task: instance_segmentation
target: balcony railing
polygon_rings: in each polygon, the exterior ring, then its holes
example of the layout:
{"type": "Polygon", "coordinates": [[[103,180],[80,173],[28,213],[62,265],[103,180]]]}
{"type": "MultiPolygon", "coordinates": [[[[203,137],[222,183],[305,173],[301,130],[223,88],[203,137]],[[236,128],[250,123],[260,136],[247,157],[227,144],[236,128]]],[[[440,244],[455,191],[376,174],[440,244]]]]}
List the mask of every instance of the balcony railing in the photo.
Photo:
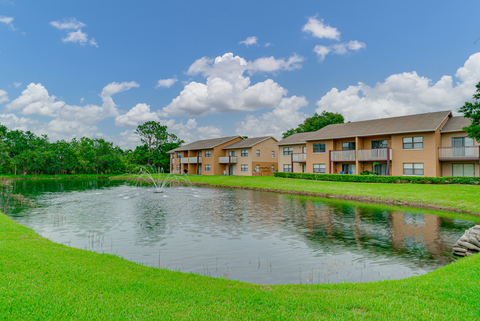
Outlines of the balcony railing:
{"type": "Polygon", "coordinates": [[[180,159],[180,163],[183,164],[188,164],[189,158],[187,157],[183,157],[181,158],[180,159]]]}
{"type": "Polygon", "coordinates": [[[392,149],[388,148],[382,148],[378,149],[368,149],[358,150],[358,160],[361,161],[387,161],[387,149],[389,152],[388,159],[392,161],[392,149]]]}
{"type": "Polygon", "coordinates": [[[331,161],[335,162],[346,161],[355,161],[356,159],[355,154],[355,150],[343,150],[341,151],[331,151],[331,161]]]}
{"type": "Polygon", "coordinates": [[[222,164],[236,164],[237,162],[237,157],[235,156],[223,156],[219,157],[219,163],[222,164]]]}
{"type": "Polygon", "coordinates": [[[463,160],[479,160],[480,158],[479,154],[480,150],[479,151],[480,146],[467,146],[463,147],[439,147],[439,160],[441,161],[458,160],[456,161],[463,160]]]}
{"type": "Polygon", "coordinates": [[[192,164],[202,163],[202,157],[189,157],[189,163],[192,164]]]}
{"type": "Polygon", "coordinates": [[[306,163],[306,154],[304,153],[293,153],[292,156],[292,161],[295,163],[306,163]]]}

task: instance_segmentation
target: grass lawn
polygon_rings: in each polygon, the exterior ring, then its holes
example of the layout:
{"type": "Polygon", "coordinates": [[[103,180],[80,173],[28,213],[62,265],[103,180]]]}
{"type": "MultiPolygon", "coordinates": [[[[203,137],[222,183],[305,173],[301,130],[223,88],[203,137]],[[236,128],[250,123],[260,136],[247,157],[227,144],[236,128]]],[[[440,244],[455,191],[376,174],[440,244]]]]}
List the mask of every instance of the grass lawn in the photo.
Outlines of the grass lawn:
{"type": "Polygon", "coordinates": [[[255,177],[227,176],[200,176],[190,175],[189,179],[193,182],[205,183],[215,185],[223,185],[258,188],[283,190],[288,191],[302,191],[334,195],[341,195],[357,197],[368,197],[383,200],[392,200],[412,204],[429,204],[454,209],[458,209],[472,214],[476,214],[480,215],[480,186],[468,185],[441,185],[417,184],[362,183],[317,181],[283,178],[279,178],[271,176],[255,177]]]}
{"type": "Polygon", "coordinates": [[[412,319],[439,320],[472,320],[480,318],[480,255],[469,257],[425,275],[401,280],[351,284],[309,285],[257,285],[147,267],[121,259],[116,256],[85,251],[50,242],[27,228],[15,223],[0,213],[0,318],[13,319],[212,319],[412,319]]]}

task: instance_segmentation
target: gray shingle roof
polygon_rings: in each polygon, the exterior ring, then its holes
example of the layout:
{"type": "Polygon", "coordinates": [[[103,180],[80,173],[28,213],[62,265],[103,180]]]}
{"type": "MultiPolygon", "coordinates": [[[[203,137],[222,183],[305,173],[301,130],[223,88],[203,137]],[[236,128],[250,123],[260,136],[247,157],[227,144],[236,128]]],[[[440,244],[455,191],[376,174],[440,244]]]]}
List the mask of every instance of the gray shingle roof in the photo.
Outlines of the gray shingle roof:
{"type": "Polygon", "coordinates": [[[210,149],[228,142],[234,139],[241,137],[242,136],[231,136],[229,137],[225,137],[209,139],[196,141],[192,143],[179,147],[168,152],[169,153],[173,153],[182,151],[195,150],[210,149]]]}
{"type": "Polygon", "coordinates": [[[245,148],[249,148],[270,138],[273,138],[276,142],[277,140],[271,136],[265,136],[263,137],[259,137],[244,139],[227,146],[226,146],[221,149],[232,149],[245,148]]]}
{"type": "Polygon", "coordinates": [[[471,125],[471,120],[462,116],[457,116],[455,117],[451,117],[444,126],[441,131],[442,133],[449,132],[454,132],[463,131],[461,128],[466,127],[471,125]]]}
{"type": "Polygon", "coordinates": [[[301,140],[312,134],[312,132],[307,132],[303,133],[300,133],[294,134],[282,140],[281,140],[274,144],[275,145],[281,145],[300,144],[306,144],[306,142],[301,140]]]}
{"type": "Polygon", "coordinates": [[[370,120],[339,124],[335,124],[329,125],[315,132],[311,132],[308,136],[302,139],[303,141],[314,140],[331,139],[351,137],[371,136],[376,135],[401,133],[435,131],[448,116],[451,115],[451,111],[436,112],[388,118],[370,120]]]}

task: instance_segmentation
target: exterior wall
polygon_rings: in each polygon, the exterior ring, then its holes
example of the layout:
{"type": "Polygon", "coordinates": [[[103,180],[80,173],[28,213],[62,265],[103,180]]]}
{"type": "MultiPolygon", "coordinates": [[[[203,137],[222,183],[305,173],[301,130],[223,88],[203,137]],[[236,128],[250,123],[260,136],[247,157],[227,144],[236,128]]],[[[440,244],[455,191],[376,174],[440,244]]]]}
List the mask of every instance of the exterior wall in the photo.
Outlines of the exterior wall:
{"type": "Polygon", "coordinates": [[[336,145],[336,140],[323,140],[321,141],[310,141],[306,142],[307,156],[307,173],[313,173],[313,164],[326,164],[326,173],[334,173],[335,167],[330,165],[329,160],[329,151],[334,149],[336,145]],[[313,153],[313,143],[325,143],[325,153],[313,153]]]}
{"type": "Polygon", "coordinates": [[[213,148],[212,154],[212,158],[215,166],[212,167],[212,174],[210,175],[223,175],[225,170],[226,170],[228,174],[228,165],[222,164],[219,163],[219,157],[228,155],[228,153],[224,150],[222,148],[229,145],[239,141],[243,138],[239,137],[228,142],[213,148]]]}
{"type": "Polygon", "coordinates": [[[274,138],[270,138],[260,143],[255,145],[251,148],[252,154],[251,163],[252,169],[249,165],[249,170],[252,176],[253,174],[253,168],[260,164],[260,173],[256,175],[266,176],[267,175],[273,175],[271,168],[272,164],[277,172],[278,170],[278,153],[277,146],[272,145],[277,142],[274,138]],[[257,150],[261,151],[260,152],[260,157],[256,157],[257,150]],[[275,153],[274,157],[271,156],[272,151],[275,153]]]}
{"type": "MultiPolygon", "coordinates": [[[[293,147],[293,153],[302,153],[303,151],[303,147],[307,145],[303,143],[301,144],[296,144],[284,145],[278,146],[278,150],[276,151],[277,155],[278,163],[278,167],[276,166],[278,172],[283,172],[284,168],[284,164],[292,164],[292,159],[291,155],[283,155],[283,148],[286,147],[293,147]]],[[[300,163],[293,163],[292,170],[292,172],[299,173],[303,172],[302,171],[302,164],[300,163]]],[[[308,157],[307,155],[307,159],[308,161],[308,157]]]]}
{"type": "Polygon", "coordinates": [[[415,133],[409,133],[392,135],[392,158],[391,175],[396,176],[403,176],[403,163],[424,163],[424,176],[433,177],[441,176],[440,163],[438,159],[438,144],[437,146],[438,135],[433,132],[417,132],[415,133]],[[419,150],[403,150],[403,137],[417,137],[422,135],[423,139],[423,149],[419,150]]]}
{"type": "MultiPolygon", "coordinates": [[[[441,143],[440,147],[452,147],[452,138],[455,137],[468,137],[468,135],[467,133],[462,131],[463,132],[457,132],[445,133],[441,134],[441,143]]],[[[480,145],[475,139],[474,142],[474,146],[478,146],[480,145]]]]}
{"type": "MultiPolygon", "coordinates": [[[[237,149],[231,149],[225,150],[225,155],[228,155],[228,152],[233,151],[235,152],[235,156],[237,157],[237,163],[233,165],[235,165],[234,175],[239,176],[252,176],[253,169],[252,168],[252,148],[241,148],[237,149]],[[248,171],[244,172],[241,172],[241,165],[248,165],[248,171]],[[248,152],[248,156],[246,157],[241,157],[241,151],[243,150],[247,150],[248,152]]],[[[228,168],[228,164],[226,167],[228,168]]],[[[228,169],[227,172],[228,174],[228,169]]]]}

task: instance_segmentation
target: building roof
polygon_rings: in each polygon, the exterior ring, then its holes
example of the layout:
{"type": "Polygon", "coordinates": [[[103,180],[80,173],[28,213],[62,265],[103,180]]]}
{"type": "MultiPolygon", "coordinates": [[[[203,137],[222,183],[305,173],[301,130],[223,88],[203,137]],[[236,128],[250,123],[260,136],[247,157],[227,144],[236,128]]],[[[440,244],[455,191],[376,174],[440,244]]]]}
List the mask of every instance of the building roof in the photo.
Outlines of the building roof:
{"type": "Polygon", "coordinates": [[[313,133],[311,132],[307,132],[303,133],[297,133],[287,137],[287,138],[284,139],[279,141],[273,145],[282,145],[301,144],[306,144],[306,143],[303,139],[307,137],[313,133]]]}
{"type": "Polygon", "coordinates": [[[368,136],[391,134],[417,132],[436,131],[444,120],[451,115],[451,111],[436,112],[396,117],[370,120],[347,123],[329,125],[315,132],[311,132],[308,136],[302,139],[304,141],[342,138],[368,136]]]}
{"type": "Polygon", "coordinates": [[[466,127],[471,125],[471,121],[470,119],[463,116],[458,116],[454,117],[451,117],[443,127],[441,131],[442,133],[449,132],[454,132],[463,131],[462,127],[466,127]]]}
{"type": "Polygon", "coordinates": [[[271,138],[277,141],[276,139],[271,136],[262,136],[264,137],[247,138],[224,147],[222,149],[226,150],[227,149],[249,148],[255,145],[271,138]]]}
{"type": "Polygon", "coordinates": [[[173,153],[182,151],[195,150],[210,149],[228,142],[232,140],[237,138],[241,138],[241,136],[228,136],[230,137],[225,137],[209,139],[196,141],[192,143],[185,145],[169,151],[168,153],[173,153]]]}

